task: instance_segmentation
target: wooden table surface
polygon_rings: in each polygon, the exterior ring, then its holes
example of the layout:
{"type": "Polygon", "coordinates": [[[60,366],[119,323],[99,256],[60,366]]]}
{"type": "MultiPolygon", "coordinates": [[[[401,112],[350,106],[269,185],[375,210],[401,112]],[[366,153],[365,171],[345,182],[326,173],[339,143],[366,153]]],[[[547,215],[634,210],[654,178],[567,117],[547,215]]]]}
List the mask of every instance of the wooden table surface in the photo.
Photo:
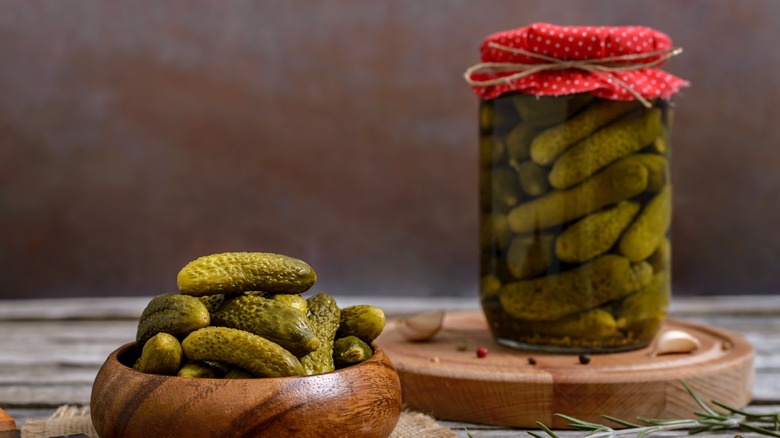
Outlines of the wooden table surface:
{"type": "MultiPolygon", "coordinates": [[[[88,404],[94,376],[109,353],[121,345],[134,339],[138,317],[151,297],[134,298],[86,298],[12,301],[0,301],[0,406],[15,418],[20,429],[26,419],[47,417],[59,406],[65,404],[88,404]]],[[[741,334],[756,348],[755,365],[756,373],[751,410],[780,412],[780,296],[737,296],[731,297],[711,297],[677,298],[673,300],[670,317],[721,327],[741,334]]],[[[478,310],[477,299],[425,298],[336,297],[341,307],[361,303],[373,304],[382,307],[390,318],[427,309],[462,310],[478,310]]],[[[529,436],[518,429],[441,421],[461,437],[500,438],[514,436],[529,436]]],[[[734,436],[736,432],[729,431],[700,436],[734,436]]],[[[563,432],[561,436],[584,436],[580,433],[563,432]]],[[[743,437],[757,435],[740,432],[743,437]]]]}

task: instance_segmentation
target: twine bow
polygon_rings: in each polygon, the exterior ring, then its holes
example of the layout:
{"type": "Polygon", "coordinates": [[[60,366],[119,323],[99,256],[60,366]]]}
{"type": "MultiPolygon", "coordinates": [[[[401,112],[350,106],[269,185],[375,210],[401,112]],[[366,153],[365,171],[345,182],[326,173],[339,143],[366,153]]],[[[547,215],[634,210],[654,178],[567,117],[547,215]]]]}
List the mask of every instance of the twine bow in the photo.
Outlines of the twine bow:
{"type": "Polygon", "coordinates": [[[488,46],[508,53],[519,54],[547,62],[532,64],[505,62],[485,62],[476,64],[468,68],[464,74],[465,80],[472,86],[490,86],[513,81],[541,71],[555,71],[571,69],[578,69],[590,72],[603,77],[621,87],[631,94],[646,107],[652,107],[651,103],[629,85],[617,77],[613,72],[628,71],[653,67],[662,63],[669,59],[682,53],[683,49],[678,47],[650,52],[582,60],[562,60],[548,56],[502,45],[489,41],[488,46]],[[489,70],[494,73],[514,73],[509,75],[485,80],[476,80],[471,77],[481,70],[489,70]],[[658,59],[637,63],[632,61],[658,57],[658,59]]]}

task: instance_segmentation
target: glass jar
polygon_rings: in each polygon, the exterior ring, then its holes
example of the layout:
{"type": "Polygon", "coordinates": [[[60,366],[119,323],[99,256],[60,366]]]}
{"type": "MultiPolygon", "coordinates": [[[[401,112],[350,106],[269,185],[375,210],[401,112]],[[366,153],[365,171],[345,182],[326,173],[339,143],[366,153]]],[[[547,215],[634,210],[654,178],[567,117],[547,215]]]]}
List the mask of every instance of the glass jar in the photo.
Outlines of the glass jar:
{"type": "Polygon", "coordinates": [[[494,98],[480,100],[480,301],[493,335],[498,342],[511,347],[551,352],[611,352],[642,348],[650,343],[664,319],[670,298],[670,243],[671,199],[669,129],[672,115],[668,102],[657,98],[646,107],[636,100],[613,100],[595,97],[589,93],[540,97],[512,91],[494,98]]]}
{"type": "Polygon", "coordinates": [[[495,33],[481,42],[480,62],[468,68],[464,76],[480,100],[480,301],[491,331],[497,342],[511,347],[552,352],[612,352],[642,348],[650,343],[663,322],[670,298],[670,250],[671,194],[669,133],[672,117],[670,98],[688,82],[657,68],[681,52],[664,33],[641,26],[608,27],[566,26],[538,23],[526,27],[495,33]]]}

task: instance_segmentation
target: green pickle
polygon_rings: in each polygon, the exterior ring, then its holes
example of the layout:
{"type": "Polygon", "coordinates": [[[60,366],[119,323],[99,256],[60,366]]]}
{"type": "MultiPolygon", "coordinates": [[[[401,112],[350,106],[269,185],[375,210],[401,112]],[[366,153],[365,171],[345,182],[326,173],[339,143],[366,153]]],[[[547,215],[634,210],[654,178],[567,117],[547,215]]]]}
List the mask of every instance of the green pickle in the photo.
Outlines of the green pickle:
{"type": "Polygon", "coordinates": [[[659,109],[651,109],[640,116],[624,118],[598,131],[574,145],[555,161],[549,175],[550,184],[557,189],[564,189],[576,185],[610,163],[631,153],[638,151],[655,139],[659,134],[661,122],[661,114],[659,109]]]}
{"type": "Polygon", "coordinates": [[[219,370],[204,363],[194,362],[187,362],[178,372],[178,377],[191,378],[218,378],[221,374],[219,370]]]}
{"type": "Polygon", "coordinates": [[[506,255],[507,263],[507,268],[514,278],[519,279],[529,278],[546,272],[548,267],[552,261],[554,248],[555,236],[550,234],[540,234],[530,235],[519,235],[512,240],[506,255]]]}
{"type": "Polygon", "coordinates": [[[482,307],[494,338],[501,344],[517,348],[551,352],[615,352],[641,348],[649,344],[666,316],[670,293],[670,259],[671,183],[669,159],[671,151],[669,136],[672,114],[669,102],[654,99],[646,109],[637,101],[615,101],[594,97],[586,93],[559,97],[525,95],[516,92],[481,101],[480,152],[480,294],[482,307]]]}
{"type": "Polygon", "coordinates": [[[320,341],[310,326],[305,313],[280,301],[256,295],[240,295],[226,301],[214,315],[214,325],[243,330],[265,338],[280,345],[295,355],[300,358],[316,350],[320,345],[320,341]]]}
{"type": "Polygon", "coordinates": [[[671,186],[667,185],[650,201],[646,205],[635,221],[631,224],[621,238],[619,244],[619,249],[622,254],[633,261],[641,261],[651,256],[658,248],[665,237],[671,222],[671,186]]]}
{"type": "Polygon", "coordinates": [[[178,340],[172,335],[165,333],[158,333],[147,341],[143,346],[140,358],[135,368],[143,372],[148,373],[168,375],[176,375],[179,370],[182,359],[182,347],[178,340]]]}
{"type": "Polygon", "coordinates": [[[527,195],[535,197],[543,194],[548,191],[549,187],[548,176],[548,171],[543,167],[529,160],[515,165],[518,175],[519,183],[522,189],[527,195]]]}
{"type": "Polygon", "coordinates": [[[310,266],[301,260],[280,254],[266,253],[233,252],[204,256],[190,262],[181,269],[177,276],[177,285],[182,294],[199,296],[250,291],[262,291],[278,293],[300,293],[309,289],[316,282],[316,274],[310,266]]]}
{"type": "Polygon", "coordinates": [[[640,208],[639,203],[624,201],[617,205],[589,215],[573,224],[560,234],[555,243],[555,253],[561,261],[572,263],[580,263],[585,262],[605,253],[610,250],[634,217],[640,208]]]}
{"type": "Polygon", "coordinates": [[[364,305],[355,305],[341,309],[337,337],[355,336],[367,343],[371,343],[380,335],[384,328],[386,323],[386,318],[383,311],[376,306],[363,304],[364,305]]]}
{"type": "Polygon", "coordinates": [[[256,377],[279,377],[304,375],[304,370],[298,359],[291,353],[279,345],[260,336],[241,330],[231,328],[210,326],[191,333],[182,341],[181,348],[188,359],[196,361],[216,361],[246,370],[256,377]]]}
{"type": "Polygon", "coordinates": [[[301,361],[306,375],[322,374],[333,371],[335,367],[332,355],[336,334],[339,328],[341,312],[334,298],[329,295],[323,293],[319,293],[307,299],[309,311],[309,322],[320,342],[320,346],[315,350],[302,358],[301,361]]]}
{"type": "Polygon", "coordinates": [[[185,335],[195,330],[208,326],[210,322],[210,316],[208,307],[198,299],[193,297],[179,294],[164,294],[155,297],[148,303],[139,320],[136,337],[136,345],[142,349],[147,341],[158,333],[166,333],[176,336],[185,335]]]}
{"type": "Polygon", "coordinates": [[[247,379],[256,378],[253,374],[249,372],[239,368],[234,368],[227,372],[223,377],[223,379],[247,379]]]}
{"type": "Polygon", "coordinates": [[[300,311],[305,315],[308,311],[308,304],[305,298],[297,294],[276,294],[272,296],[271,295],[271,299],[283,303],[300,311]]]}
{"type": "Polygon", "coordinates": [[[372,357],[373,351],[371,347],[367,343],[355,336],[347,336],[336,340],[334,344],[333,357],[335,367],[339,369],[362,362],[372,357]]]}

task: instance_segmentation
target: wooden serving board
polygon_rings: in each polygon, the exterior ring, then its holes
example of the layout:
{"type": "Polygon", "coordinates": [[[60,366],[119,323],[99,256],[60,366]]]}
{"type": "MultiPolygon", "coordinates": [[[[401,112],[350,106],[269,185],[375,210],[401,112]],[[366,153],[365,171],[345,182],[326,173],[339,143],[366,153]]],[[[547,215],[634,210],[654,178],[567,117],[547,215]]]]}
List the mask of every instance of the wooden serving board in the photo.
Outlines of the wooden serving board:
{"type": "Polygon", "coordinates": [[[15,422],[12,417],[5,412],[1,407],[0,410],[0,432],[12,431],[16,431],[16,426],[15,422]]]}
{"type": "Polygon", "coordinates": [[[442,329],[432,341],[420,343],[406,341],[391,322],[377,341],[392,361],[400,377],[405,406],[444,420],[522,427],[536,427],[536,420],[556,428],[565,428],[567,421],[552,415],[560,413],[591,421],[601,421],[602,413],[631,421],[639,416],[654,418],[687,418],[700,409],[678,381],[682,379],[705,400],[716,400],[740,408],[750,402],[754,376],[752,346],[737,334],[724,330],[676,320],[667,320],[660,332],[673,329],[684,330],[701,340],[701,347],[693,353],[651,356],[652,347],[630,352],[593,355],[587,365],[580,364],[578,355],[532,353],[502,346],[493,341],[482,312],[447,313],[442,329]],[[479,359],[474,352],[480,346],[488,347],[489,354],[479,359]],[[457,347],[464,340],[468,349],[460,352],[457,347]],[[528,364],[531,357],[535,359],[536,365],[528,364]]]}

